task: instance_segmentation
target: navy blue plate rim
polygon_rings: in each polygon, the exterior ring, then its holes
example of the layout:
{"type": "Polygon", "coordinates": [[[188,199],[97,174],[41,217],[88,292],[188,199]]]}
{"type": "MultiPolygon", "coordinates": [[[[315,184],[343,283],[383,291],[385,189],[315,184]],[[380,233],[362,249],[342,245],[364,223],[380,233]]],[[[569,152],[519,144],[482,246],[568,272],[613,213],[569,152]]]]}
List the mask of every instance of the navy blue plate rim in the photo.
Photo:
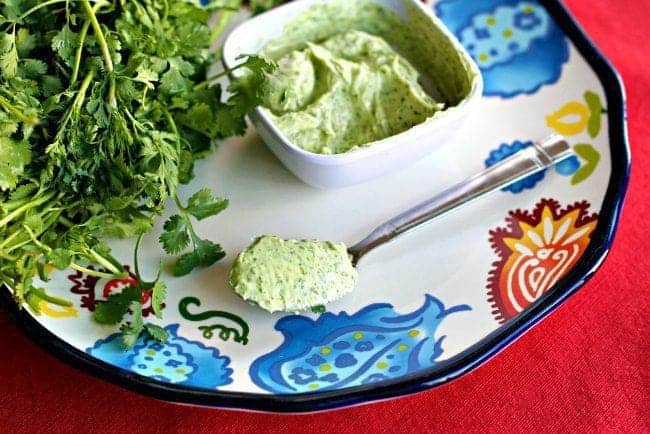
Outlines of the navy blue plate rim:
{"type": "Polygon", "coordinates": [[[24,310],[17,309],[9,290],[0,291],[0,301],[15,320],[21,330],[34,342],[68,364],[123,388],[164,401],[201,406],[283,413],[299,413],[314,412],[363,404],[411,394],[442,385],[471,371],[497,354],[552,312],[591,278],[602,264],[611,248],[628,186],[631,164],[631,157],[627,132],[626,100],[622,82],[616,70],[588,38],[560,0],[539,0],[564,31],[600,78],[606,94],[610,132],[610,147],[612,166],[610,181],[603,203],[598,224],[591,237],[591,243],[578,264],[561,280],[532,306],[459,354],[433,367],[399,378],[372,384],[325,392],[277,395],[209,390],[171,384],[148,378],[113,366],[78,350],[49,331],[24,310]]]}

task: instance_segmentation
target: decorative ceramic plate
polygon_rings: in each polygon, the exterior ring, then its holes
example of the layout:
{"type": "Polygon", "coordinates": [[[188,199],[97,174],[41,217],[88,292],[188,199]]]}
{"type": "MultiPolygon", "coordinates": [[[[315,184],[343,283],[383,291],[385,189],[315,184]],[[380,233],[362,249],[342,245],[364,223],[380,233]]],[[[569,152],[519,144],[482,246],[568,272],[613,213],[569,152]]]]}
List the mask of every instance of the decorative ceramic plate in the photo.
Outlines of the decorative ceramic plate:
{"type": "MultiPolygon", "coordinates": [[[[165,277],[169,288],[163,323],[171,338],[163,345],[141,338],[130,351],[121,349],[115,329],[93,323],[92,312],[107,296],[129,285],[134,278],[107,281],[77,272],[59,272],[48,286],[48,291],[73,303],[73,307],[62,309],[42,301],[40,316],[16,308],[8,291],[0,291],[5,302],[29,336],[68,363],[129,389],[172,402],[283,412],[315,411],[393,397],[433,387],[462,375],[487,360],[560,305],[595,273],[610,248],[627,183],[630,156],[626,140],[624,96],[619,78],[557,0],[441,0],[430,4],[479,64],[485,80],[485,98],[456,140],[413,166],[371,182],[340,190],[317,190],[303,184],[278,162],[255,134],[222,143],[211,157],[198,165],[199,183],[232,199],[229,210],[197,230],[219,241],[230,255],[215,266],[184,278],[165,277]],[[554,131],[566,136],[577,155],[549,171],[531,177],[421,228],[370,254],[360,265],[360,282],[355,292],[327,306],[326,313],[269,314],[242,301],[227,285],[227,274],[234,257],[256,234],[276,234],[285,238],[314,238],[355,243],[381,222],[554,131]]],[[[162,254],[153,233],[143,248],[143,275],[154,275],[162,254]]],[[[132,241],[113,243],[117,256],[130,266],[132,241]]]]}

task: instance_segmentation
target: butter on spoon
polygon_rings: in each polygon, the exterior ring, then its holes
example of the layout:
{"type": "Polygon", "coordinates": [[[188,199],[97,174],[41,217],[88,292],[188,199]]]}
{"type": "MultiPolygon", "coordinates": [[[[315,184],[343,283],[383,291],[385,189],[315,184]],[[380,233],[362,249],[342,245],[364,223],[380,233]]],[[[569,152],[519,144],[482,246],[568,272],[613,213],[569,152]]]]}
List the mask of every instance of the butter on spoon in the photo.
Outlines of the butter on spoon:
{"type": "Polygon", "coordinates": [[[484,195],[512,184],[537,172],[544,170],[573,155],[571,148],[562,137],[554,135],[542,142],[521,150],[511,156],[381,225],[362,241],[346,250],[344,243],[301,240],[283,240],[274,236],[264,236],[256,238],[253,244],[239,254],[230,273],[230,284],[240,296],[271,312],[280,311],[296,312],[336,300],[354,289],[358,277],[355,268],[361,257],[373,249],[435,218],[484,195]]]}

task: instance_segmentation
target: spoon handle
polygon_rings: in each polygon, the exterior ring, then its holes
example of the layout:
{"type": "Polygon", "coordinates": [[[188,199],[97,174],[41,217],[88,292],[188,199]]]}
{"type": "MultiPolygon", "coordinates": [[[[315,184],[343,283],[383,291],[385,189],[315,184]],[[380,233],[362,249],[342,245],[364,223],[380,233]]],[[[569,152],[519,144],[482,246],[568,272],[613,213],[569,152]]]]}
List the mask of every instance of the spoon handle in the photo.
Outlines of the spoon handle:
{"type": "Polygon", "coordinates": [[[573,155],[571,148],[563,137],[556,135],[552,135],[543,141],[523,149],[504,160],[461,182],[381,225],[363,240],[348,249],[354,265],[358,262],[360,258],[371,250],[422,224],[472,201],[486,194],[508,186],[535,173],[542,171],[573,155]]]}

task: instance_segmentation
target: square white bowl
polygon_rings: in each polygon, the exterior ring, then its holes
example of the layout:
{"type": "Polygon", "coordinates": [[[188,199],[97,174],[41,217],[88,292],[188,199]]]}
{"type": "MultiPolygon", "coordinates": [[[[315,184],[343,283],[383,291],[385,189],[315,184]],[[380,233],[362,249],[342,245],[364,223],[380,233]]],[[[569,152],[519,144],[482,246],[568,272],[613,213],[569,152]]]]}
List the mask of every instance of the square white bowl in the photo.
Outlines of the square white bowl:
{"type": "MultiPolygon", "coordinates": [[[[342,154],[325,155],[308,152],[294,144],[277,128],[266,109],[262,107],[255,108],[250,114],[251,121],[266,144],[288,169],[307,184],[321,188],[338,188],[361,183],[397,170],[415,162],[450,140],[460,128],[481,97],[483,89],[483,81],[478,67],[456,38],[432,12],[418,0],[371,0],[388,8],[408,23],[413,17],[408,10],[425,15],[451,43],[474,78],[467,96],[457,104],[439,112],[422,123],[396,135],[370,143],[342,154]]],[[[229,35],[224,44],[223,59],[227,68],[232,68],[242,61],[237,59],[242,54],[256,54],[269,42],[280,37],[286,24],[312,6],[338,0],[296,0],[244,22],[229,35]]],[[[243,73],[239,69],[234,75],[243,73]]]]}

